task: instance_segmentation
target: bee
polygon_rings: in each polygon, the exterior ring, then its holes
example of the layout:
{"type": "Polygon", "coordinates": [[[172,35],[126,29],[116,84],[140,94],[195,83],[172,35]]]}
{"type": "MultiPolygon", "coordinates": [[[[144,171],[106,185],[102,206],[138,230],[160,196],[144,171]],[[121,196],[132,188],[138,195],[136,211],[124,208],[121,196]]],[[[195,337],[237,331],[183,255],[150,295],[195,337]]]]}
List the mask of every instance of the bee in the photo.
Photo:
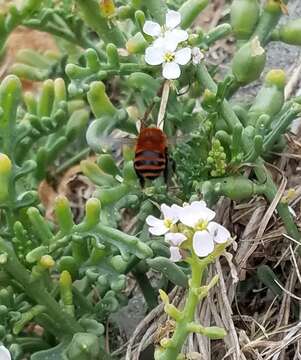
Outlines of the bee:
{"type": "Polygon", "coordinates": [[[188,140],[191,135],[184,135],[168,138],[163,130],[163,120],[169,92],[169,83],[165,83],[159,91],[158,96],[163,90],[161,104],[157,124],[156,126],[148,126],[146,121],[154,106],[154,102],[149,106],[144,115],[139,121],[140,127],[138,135],[136,139],[130,138],[117,138],[112,136],[104,136],[100,125],[100,135],[98,138],[97,119],[90,126],[87,132],[87,141],[90,147],[97,152],[102,151],[108,146],[109,148],[119,143],[120,144],[134,145],[134,168],[142,187],[144,187],[146,180],[154,180],[162,176],[167,184],[170,167],[169,165],[176,165],[169,159],[168,152],[169,145],[175,145],[178,139],[188,140]],[[90,133],[94,133],[94,135],[90,137],[90,133]]]}
{"type": "Polygon", "coordinates": [[[143,188],[146,179],[153,180],[163,175],[166,182],[167,181],[168,173],[168,143],[166,134],[159,128],[155,127],[145,127],[140,130],[135,147],[134,168],[143,188]]]}

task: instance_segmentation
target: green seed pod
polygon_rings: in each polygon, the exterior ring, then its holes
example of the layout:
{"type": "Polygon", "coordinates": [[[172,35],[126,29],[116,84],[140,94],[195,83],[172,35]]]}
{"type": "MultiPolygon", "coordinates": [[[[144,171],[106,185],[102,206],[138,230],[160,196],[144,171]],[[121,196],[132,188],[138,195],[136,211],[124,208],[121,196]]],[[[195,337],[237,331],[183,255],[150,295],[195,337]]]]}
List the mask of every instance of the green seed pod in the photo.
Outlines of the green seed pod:
{"type": "Polygon", "coordinates": [[[234,35],[235,35],[236,39],[241,40],[245,40],[249,39],[253,32],[258,21],[260,13],[260,8],[258,0],[235,0],[232,2],[230,15],[231,17],[231,23],[234,35]]]}
{"type": "Polygon", "coordinates": [[[231,177],[225,178],[215,184],[214,190],[217,194],[226,196],[233,200],[239,200],[250,199],[254,194],[254,183],[246,178],[246,177],[240,176],[236,177],[231,177]]]}
{"type": "Polygon", "coordinates": [[[12,172],[12,165],[11,161],[8,157],[8,156],[2,153],[0,153],[0,204],[5,202],[8,199],[9,195],[9,185],[10,179],[12,172]]]}
{"type": "Polygon", "coordinates": [[[185,287],[187,287],[188,282],[187,278],[185,274],[175,263],[171,262],[168,258],[161,257],[157,257],[155,258],[146,260],[147,264],[152,268],[155,270],[160,272],[166,277],[173,283],[180,286],[185,287]]]}
{"type": "Polygon", "coordinates": [[[259,42],[258,37],[256,37],[241,47],[238,51],[234,56],[232,63],[232,70],[233,74],[238,82],[243,85],[246,85],[259,78],[264,68],[266,60],[266,54],[265,50],[261,47],[259,42]]]}
{"type": "Polygon", "coordinates": [[[298,19],[289,21],[284,25],[282,25],[279,29],[275,31],[276,37],[276,39],[286,43],[289,44],[294,45],[301,46],[301,18],[298,19]]]}
{"type": "Polygon", "coordinates": [[[203,9],[208,5],[209,1],[207,0],[188,0],[180,7],[179,11],[181,14],[181,19],[182,17],[181,23],[181,27],[184,29],[188,28],[198,16],[203,9]]]}
{"type": "Polygon", "coordinates": [[[284,103],[285,98],[284,91],[286,82],[286,78],[285,74],[283,70],[271,70],[267,75],[265,79],[264,85],[258,93],[256,97],[254,102],[249,111],[249,122],[251,125],[255,125],[256,121],[261,115],[265,114],[271,117],[278,113],[281,109],[284,103]]]}

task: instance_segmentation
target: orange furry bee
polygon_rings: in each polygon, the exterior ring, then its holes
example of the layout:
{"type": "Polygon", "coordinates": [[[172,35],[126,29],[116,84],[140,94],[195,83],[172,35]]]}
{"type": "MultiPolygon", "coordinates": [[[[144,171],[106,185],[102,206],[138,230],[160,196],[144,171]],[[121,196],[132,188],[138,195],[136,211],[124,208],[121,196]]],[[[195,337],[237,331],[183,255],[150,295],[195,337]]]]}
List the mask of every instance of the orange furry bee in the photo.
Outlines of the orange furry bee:
{"type": "Polygon", "coordinates": [[[136,173],[140,180],[141,185],[143,186],[146,179],[153,180],[163,175],[166,182],[167,178],[168,150],[168,145],[167,138],[165,134],[161,129],[157,128],[146,127],[142,128],[137,139],[135,150],[134,166],[136,173]]]}

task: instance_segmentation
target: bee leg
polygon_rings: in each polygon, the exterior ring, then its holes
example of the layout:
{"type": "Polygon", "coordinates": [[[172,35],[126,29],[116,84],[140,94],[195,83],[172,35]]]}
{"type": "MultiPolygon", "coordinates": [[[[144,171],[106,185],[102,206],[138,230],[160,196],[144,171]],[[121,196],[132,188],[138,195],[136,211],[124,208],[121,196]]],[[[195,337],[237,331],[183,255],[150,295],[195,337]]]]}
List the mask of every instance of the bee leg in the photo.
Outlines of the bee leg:
{"type": "Polygon", "coordinates": [[[136,174],[139,180],[141,187],[142,188],[144,188],[145,184],[145,178],[139,174],[136,170],[136,174]]]}

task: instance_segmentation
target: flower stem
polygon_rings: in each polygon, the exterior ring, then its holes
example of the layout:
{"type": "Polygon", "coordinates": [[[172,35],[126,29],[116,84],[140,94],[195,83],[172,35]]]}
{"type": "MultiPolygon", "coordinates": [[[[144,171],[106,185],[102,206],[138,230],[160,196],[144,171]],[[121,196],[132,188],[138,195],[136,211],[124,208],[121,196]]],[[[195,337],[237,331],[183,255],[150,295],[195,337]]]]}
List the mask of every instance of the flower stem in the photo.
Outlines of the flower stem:
{"type": "Polygon", "coordinates": [[[191,271],[191,279],[188,296],[181,318],[177,323],[175,331],[171,339],[168,343],[164,351],[155,356],[155,360],[176,360],[178,356],[181,352],[182,347],[189,333],[188,324],[192,322],[194,318],[195,311],[199,301],[199,296],[197,291],[200,287],[204,271],[207,265],[207,262],[200,260],[194,253],[190,259],[191,271]]]}

